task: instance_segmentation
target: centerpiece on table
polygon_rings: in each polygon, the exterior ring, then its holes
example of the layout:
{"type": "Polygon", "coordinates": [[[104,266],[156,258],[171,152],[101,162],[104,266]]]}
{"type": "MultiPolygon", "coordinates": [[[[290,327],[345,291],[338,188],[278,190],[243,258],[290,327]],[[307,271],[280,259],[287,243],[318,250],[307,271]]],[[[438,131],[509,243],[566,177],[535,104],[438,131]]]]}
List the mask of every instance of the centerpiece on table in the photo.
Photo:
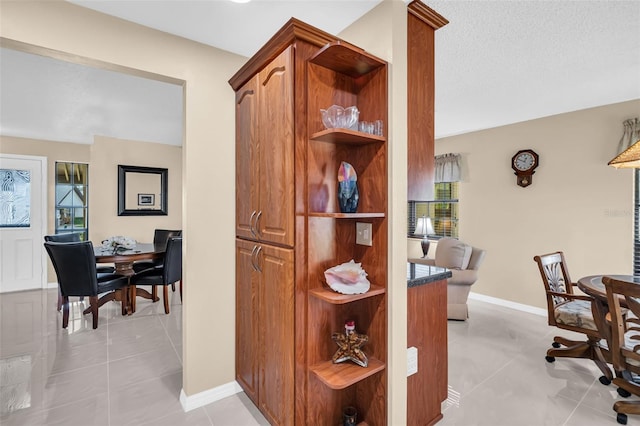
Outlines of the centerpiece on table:
{"type": "Polygon", "coordinates": [[[124,236],[112,236],[107,239],[102,241],[102,249],[105,251],[110,251],[114,254],[116,254],[127,250],[132,249],[136,246],[136,240],[132,238],[124,236]]]}

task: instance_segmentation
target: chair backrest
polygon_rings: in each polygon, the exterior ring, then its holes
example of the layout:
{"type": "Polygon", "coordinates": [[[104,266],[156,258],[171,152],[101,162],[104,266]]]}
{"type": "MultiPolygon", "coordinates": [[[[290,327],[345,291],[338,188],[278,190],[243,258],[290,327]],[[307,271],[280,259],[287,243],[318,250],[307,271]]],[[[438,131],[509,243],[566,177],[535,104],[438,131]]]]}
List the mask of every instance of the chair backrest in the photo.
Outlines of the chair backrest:
{"type": "Polygon", "coordinates": [[[545,289],[547,301],[549,317],[549,321],[555,324],[555,319],[554,310],[555,306],[568,300],[567,298],[562,297],[562,293],[569,294],[573,294],[572,282],[570,278],[563,252],[559,251],[557,252],[535,256],[534,259],[538,266],[545,289]]]}
{"type": "Polygon", "coordinates": [[[478,270],[484,259],[486,254],[485,250],[476,247],[472,247],[471,257],[470,257],[467,269],[474,270],[478,270]]]}
{"type": "Polygon", "coordinates": [[[629,364],[635,365],[634,371],[637,371],[640,364],[640,319],[640,283],[624,281],[611,277],[604,276],[602,280],[606,288],[607,302],[611,318],[611,342],[609,342],[613,366],[616,371],[621,372],[629,369],[629,364]],[[631,311],[633,315],[624,311],[622,304],[631,311]],[[625,333],[629,343],[625,345],[625,333]]]}
{"type": "Polygon", "coordinates": [[[159,229],[154,230],[154,241],[153,239],[154,244],[159,244],[166,247],[167,242],[170,237],[177,236],[181,236],[181,230],[173,230],[159,229]]]}
{"type": "Polygon", "coordinates": [[[48,242],[79,242],[81,241],[79,233],[62,233],[64,234],[45,235],[44,240],[48,242]]]}
{"type": "Polygon", "coordinates": [[[167,242],[167,248],[164,259],[163,280],[165,284],[173,283],[182,280],[182,236],[175,236],[169,238],[167,242]]]}
{"type": "Polygon", "coordinates": [[[79,242],[50,242],[43,243],[53,264],[57,277],[61,292],[63,296],[96,296],[98,293],[98,288],[95,256],[93,246],[91,241],[79,242]]]}

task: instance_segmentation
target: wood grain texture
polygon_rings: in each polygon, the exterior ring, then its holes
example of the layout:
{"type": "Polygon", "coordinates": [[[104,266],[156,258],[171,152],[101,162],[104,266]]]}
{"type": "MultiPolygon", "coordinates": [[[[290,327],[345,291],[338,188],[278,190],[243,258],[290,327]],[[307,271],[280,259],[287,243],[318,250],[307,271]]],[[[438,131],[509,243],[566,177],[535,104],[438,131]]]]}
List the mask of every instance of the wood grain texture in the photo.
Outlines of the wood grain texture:
{"type": "Polygon", "coordinates": [[[294,257],[293,250],[264,245],[260,245],[261,250],[255,255],[260,277],[259,287],[260,301],[259,311],[260,347],[260,376],[259,407],[272,424],[283,425],[290,425],[294,424],[294,370],[294,296],[293,265],[294,257]]]}
{"type": "Polygon", "coordinates": [[[448,372],[447,353],[447,279],[436,282],[409,288],[407,296],[407,314],[408,318],[407,339],[407,346],[418,348],[418,372],[407,378],[407,416],[408,424],[415,425],[428,425],[433,424],[442,417],[441,410],[441,404],[447,397],[448,372]]]}
{"type": "Polygon", "coordinates": [[[294,156],[293,146],[294,142],[293,63],[293,48],[286,49],[259,74],[259,116],[258,120],[260,161],[259,174],[255,180],[259,188],[259,206],[254,225],[257,230],[259,240],[292,247],[294,243],[294,156]]]}
{"type": "MultiPolygon", "coordinates": [[[[262,271],[258,294],[260,318],[257,406],[272,424],[339,424],[344,406],[356,405],[360,414],[359,421],[374,424],[386,424],[387,350],[387,138],[351,131],[324,131],[319,110],[335,104],[358,107],[363,120],[383,120],[387,134],[387,63],[343,41],[319,53],[323,46],[338,39],[293,18],[229,81],[236,90],[257,75],[257,118],[238,120],[238,126],[252,126],[258,130],[257,143],[261,155],[258,180],[264,180],[268,188],[258,187],[263,216],[252,223],[259,226],[259,235],[250,239],[265,239],[282,247],[292,244],[292,258],[285,261],[276,247],[249,241],[263,248],[257,257],[250,246],[237,258],[258,259],[262,271]],[[363,349],[376,367],[371,376],[358,375],[342,390],[331,389],[310,370],[310,366],[329,362],[337,347],[331,338],[331,332],[343,330],[345,319],[355,319],[358,332],[369,335],[369,341],[363,349]],[[324,270],[351,259],[362,262],[374,286],[372,294],[335,303],[323,292],[324,270]],[[342,160],[356,167],[361,198],[358,214],[340,213],[336,199],[337,173],[342,160]],[[291,243],[278,240],[279,230],[288,227],[278,222],[264,229],[267,211],[271,214],[292,211],[291,243]],[[355,219],[372,223],[373,247],[355,245],[355,219]],[[291,324],[291,329],[270,325],[283,322],[291,324]],[[283,294],[269,293],[269,288],[278,288],[283,294]],[[272,260],[267,272],[264,255],[272,260]],[[266,210],[263,198],[268,198],[271,210],[266,210]],[[293,174],[280,174],[290,165],[293,174]],[[307,61],[316,56],[318,64],[307,61]]],[[[243,104],[252,94],[237,92],[237,104],[243,104]]],[[[243,300],[249,298],[247,289],[238,289],[243,300]]],[[[238,331],[236,338],[242,341],[248,331],[238,331]]],[[[240,280],[246,280],[247,271],[236,272],[240,280]]]]}
{"type": "Polygon", "coordinates": [[[408,12],[424,23],[430,26],[435,30],[436,30],[449,23],[449,21],[441,15],[434,10],[430,8],[423,3],[419,0],[413,0],[408,6],[408,12]]]}
{"type": "Polygon", "coordinates": [[[434,105],[435,65],[434,42],[435,34],[434,29],[413,15],[408,13],[408,35],[407,39],[408,47],[408,70],[407,74],[408,94],[407,98],[408,120],[407,124],[408,128],[408,201],[424,201],[433,199],[434,183],[434,105]]]}
{"type": "Polygon", "coordinates": [[[235,350],[236,374],[236,379],[247,395],[258,406],[258,399],[259,383],[258,379],[259,347],[256,343],[259,339],[258,320],[258,315],[260,303],[257,287],[258,281],[255,270],[252,266],[252,257],[255,244],[241,239],[236,239],[236,316],[235,320],[236,330],[236,336],[242,336],[236,340],[235,350]]]}
{"type": "Polygon", "coordinates": [[[257,184],[257,180],[259,173],[258,146],[257,141],[258,120],[257,116],[258,106],[258,76],[256,75],[243,86],[236,94],[236,221],[236,236],[251,239],[255,238],[252,229],[252,220],[259,203],[257,184]]]}

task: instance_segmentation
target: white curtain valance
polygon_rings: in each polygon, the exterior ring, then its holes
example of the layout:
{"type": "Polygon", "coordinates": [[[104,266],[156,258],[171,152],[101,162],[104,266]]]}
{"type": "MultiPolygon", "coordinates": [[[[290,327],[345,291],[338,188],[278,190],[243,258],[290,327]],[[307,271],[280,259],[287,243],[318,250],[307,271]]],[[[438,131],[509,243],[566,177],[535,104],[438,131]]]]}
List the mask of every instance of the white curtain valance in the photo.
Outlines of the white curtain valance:
{"type": "Polygon", "coordinates": [[[640,140],[640,118],[636,118],[632,119],[624,120],[623,125],[624,129],[623,134],[619,142],[618,147],[617,153],[620,154],[621,153],[640,140]]]}
{"type": "Polygon", "coordinates": [[[446,182],[455,182],[461,180],[461,154],[448,153],[446,154],[435,156],[435,183],[446,182]]]}

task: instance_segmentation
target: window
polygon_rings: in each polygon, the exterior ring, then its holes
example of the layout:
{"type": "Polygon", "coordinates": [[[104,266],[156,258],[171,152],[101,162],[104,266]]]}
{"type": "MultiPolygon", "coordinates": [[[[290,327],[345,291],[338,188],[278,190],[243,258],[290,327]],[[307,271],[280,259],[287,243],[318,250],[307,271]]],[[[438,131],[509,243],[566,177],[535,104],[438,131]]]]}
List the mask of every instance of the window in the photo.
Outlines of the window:
{"type": "Polygon", "coordinates": [[[636,169],[635,171],[634,206],[634,236],[633,259],[633,275],[640,275],[640,205],[640,170],[636,169]]]}
{"type": "Polygon", "coordinates": [[[88,164],[61,162],[56,162],[55,199],[55,233],[78,233],[83,241],[88,240],[88,164]]]}
{"type": "Polygon", "coordinates": [[[408,231],[409,235],[413,235],[416,224],[416,218],[426,216],[431,218],[435,234],[429,237],[458,237],[458,224],[459,220],[458,201],[459,182],[440,182],[435,184],[434,193],[436,198],[432,201],[419,202],[415,201],[409,202],[408,211],[408,231]]]}

